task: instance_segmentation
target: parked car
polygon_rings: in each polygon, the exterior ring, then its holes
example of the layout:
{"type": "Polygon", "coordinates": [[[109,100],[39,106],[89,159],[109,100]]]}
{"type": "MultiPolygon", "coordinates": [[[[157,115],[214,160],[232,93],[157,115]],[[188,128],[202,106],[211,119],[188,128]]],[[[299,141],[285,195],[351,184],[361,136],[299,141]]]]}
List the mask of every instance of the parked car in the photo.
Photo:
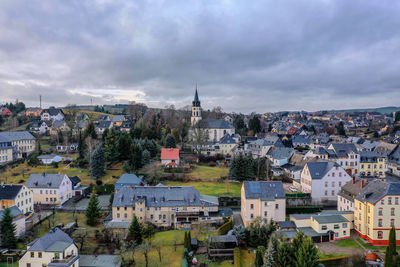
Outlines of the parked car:
{"type": "Polygon", "coordinates": [[[297,190],[294,186],[290,186],[289,189],[293,192],[297,192],[297,190]]]}

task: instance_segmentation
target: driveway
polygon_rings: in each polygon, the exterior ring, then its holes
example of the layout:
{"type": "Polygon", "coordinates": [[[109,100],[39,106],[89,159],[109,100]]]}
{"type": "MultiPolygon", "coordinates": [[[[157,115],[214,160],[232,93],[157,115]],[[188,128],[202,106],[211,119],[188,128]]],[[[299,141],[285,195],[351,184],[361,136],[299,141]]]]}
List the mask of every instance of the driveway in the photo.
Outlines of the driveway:
{"type": "MultiPolygon", "coordinates": [[[[72,199],[63,204],[62,208],[61,209],[65,211],[70,211],[72,212],[73,210],[80,211],[84,211],[87,209],[89,201],[89,198],[84,198],[79,201],[75,203],[73,203],[72,199]]],[[[102,211],[106,211],[109,210],[109,205],[110,195],[100,195],[99,197],[98,195],[99,203],[100,207],[102,211]]]]}
{"type": "Polygon", "coordinates": [[[363,255],[363,251],[362,249],[354,248],[349,248],[336,246],[334,243],[328,242],[322,242],[324,243],[319,243],[315,244],[318,248],[323,254],[340,254],[359,255],[363,255]]]}

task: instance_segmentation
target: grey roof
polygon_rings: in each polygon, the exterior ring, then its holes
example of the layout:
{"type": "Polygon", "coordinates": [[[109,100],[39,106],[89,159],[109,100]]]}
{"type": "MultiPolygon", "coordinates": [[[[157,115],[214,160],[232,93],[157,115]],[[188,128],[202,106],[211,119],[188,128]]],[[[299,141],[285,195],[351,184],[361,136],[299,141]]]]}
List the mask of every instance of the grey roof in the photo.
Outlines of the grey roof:
{"type": "Polygon", "coordinates": [[[28,180],[25,185],[29,188],[59,188],[62,182],[62,181],[66,175],[64,174],[48,174],[44,173],[42,174],[31,174],[28,180]]]}
{"type": "Polygon", "coordinates": [[[268,136],[263,137],[265,138],[254,140],[256,141],[250,141],[251,144],[262,146],[273,146],[271,145],[279,146],[283,146],[282,142],[278,136],[274,135],[270,135],[268,136]]]}
{"type": "Polygon", "coordinates": [[[28,251],[48,251],[48,249],[51,249],[51,251],[59,251],[59,252],[63,251],[63,246],[64,248],[66,244],[70,244],[68,245],[74,244],[74,242],[69,235],[64,232],[63,231],[56,227],[49,231],[48,233],[27,245],[31,247],[29,247],[28,251]],[[60,250],[55,250],[58,249],[60,250]]]}
{"type": "Polygon", "coordinates": [[[3,142],[3,140],[9,141],[28,140],[35,140],[35,137],[27,131],[15,131],[11,132],[0,132],[0,142],[3,142]]]}
{"type": "Polygon", "coordinates": [[[344,143],[332,143],[333,150],[334,150],[338,157],[348,157],[348,154],[352,152],[357,153],[358,153],[357,149],[355,145],[356,144],[344,143]]]}
{"type": "Polygon", "coordinates": [[[47,154],[45,155],[41,155],[36,158],[41,159],[54,159],[56,157],[61,157],[61,156],[53,154],[47,154]]]}
{"type": "Polygon", "coordinates": [[[146,186],[142,187],[122,187],[115,195],[112,206],[114,207],[135,206],[135,201],[145,201],[145,206],[160,207],[175,207],[198,206],[213,206],[217,205],[208,201],[201,197],[200,193],[194,188],[190,186],[171,186],[167,187],[159,186],[146,186]]]}
{"type": "Polygon", "coordinates": [[[121,122],[125,120],[125,115],[114,115],[112,121],[113,122],[118,122],[122,121],[121,122]]]}
{"type": "Polygon", "coordinates": [[[398,144],[394,144],[383,142],[382,142],[373,150],[376,152],[383,155],[389,155],[396,149],[397,145],[398,144]]]}
{"type": "Polygon", "coordinates": [[[300,135],[295,136],[292,140],[292,143],[304,143],[309,144],[311,143],[311,139],[309,137],[305,137],[300,135]]]}
{"type": "Polygon", "coordinates": [[[327,235],[327,233],[320,233],[316,232],[313,228],[309,227],[299,227],[298,230],[304,233],[304,235],[311,237],[322,236],[327,235]]]}
{"type": "Polygon", "coordinates": [[[147,183],[143,180],[143,176],[139,177],[141,178],[138,177],[134,174],[128,174],[126,173],[122,175],[115,184],[115,189],[118,190],[122,187],[127,186],[135,186],[146,185],[147,183]]]}
{"type": "Polygon", "coordinates": [[[15,199],[18,194],[22,188],[24,186],[22,185],[15,185],[7,184],[3,184],[1,185],[0,186],[0,200],[11,200],[15,199]]]}
{"type": "Polygon", "coordinates": [[[294,153],[294,149],[293,148],[281,147],[274,147],[270,149],[267,154],[271,156],[274,159],[286,159],[290,158],[293,153],[294,153]]]}
{"type": "Polygon", "coordinates": [[[363,142],[364,143],[359,144],[362,148],[371,150],[378,146],[379,144],[379,142],[367,140],[363,142]]]}
{"type": "Polygon", "coordinates": [[[290,214],[290,217],[292,217],[296,219],[297,220],[309,219],[314,214],[290,214]]]}
{"type": "Polygon", "coordinates": [[[229,243],[233,242],[237,243],[237,239],[235,235],[212,235],[208,237],[211,243],[229,243]]]}
{"type": "Polygon", "coordinates": [[[278,230],[278,233],[282,234],[285,238],[290,239],[291,239],[295,238],[297,234],[297,230],[278,230]]]}
{"type": "Polygon", "coordinates": [[[243,185],[244,187],[245,195],[246,199],[257,199],[259,198],[263,200],[273,200],[276,198],[285,198],[285,194],[282,182],[280,181],[244,181],[243,185]]]}
{"type": "Polygon", "coordinates": [[[80,267],[111,267],[109,266],[117,267],[121,266],[121,257],[118,255],[80,255],[79,264],[80,267]]]}
{"type": "Polygon", "coordinates": [[[360,162],[363,163],[374,163],[378,162],[378,158],[380,158],[384,157],[384,156],[375,152],[371,151],[361,151],[360,154],[360,162]]]}
{"type": "Polygon", "coordinates": [[[322,179],[326,174],[329,171],[334,167],[338,167],[341,166],[337,164],[337,163],[329,161],[318,161],[316,162],[307,162],[306,164],[310,173],[311,178],[314,179],[322,179]]]}
{"type": "Polygon", "coordinates": [[[52,126],[53,128],[57,128],[62,127],[65,123],[65,121],[63,120],[55,120],[54,122],[53,120],[52,126]]]}
{"type": "Polygon", "coordinates": [[[283,228],[296,228],[296,224],[292,221],[279,221],[277,222],[280,229],[283,228]]]}
{"type": "Polygon", "coordinates": [[[103,129],[108,128],[110,128],[110,125],[113,123],[110,121],[99,121],[97,125],[97,128],[103,129]]]}
{"type": "MultiPolygon", "coordinates": [[[[14,206],[9,207],[9,208],[11,212],[11,216],[14,218],[18,216],[18,215],[22,215],[23,216],[22,212],[21,211],[18,207],[14,205],[14,206]]],[[[3,216],[5,209],[1,210],[0,211],[0,222],[2,221],[3,217],[3,216]]]]}
{"type": "Polygon", "coordinates": [[[202,128],[219,129],[232,129],[233,127],[233,125],[225,120],[201,120],[200,123],[200,127],[202,128]]]}
{"type": "Polygon", "coordinates": [[[50,109],[45,109],[44,108],[43,113],[48,113],[52,116],[55,116],[59,114],[59,113],[64,114],[62,110],[63,109],[53,108],[48,108],[50,109]]]}
{"type": "Polygon", "coordinates": [[[350,221],[341,215],[327,215],[317,214],[319,215],[315,215],[311,216],[314,220],[321,224],[322,223],[337,223],[348,222],[350,221]]]}
{"type": "Polygon", "coordinates": [[[299,166],[294,165],[289,163],[286,164],[280,167],[288,171],[296,172],[297,171],[301,171],[303,168],[299,166]]]}
{"type": "Polygon", "coordinates": [[[314,149],[313,148],[313,153],[320,155],[328,155],[328,151],[323,147],[318,147],[314,149]]]}
{"type": "Polygon", "coordinates": [[[232,137],[230,134],[226,134],[224,137],[223,136],[219,142],[219,144],[236,144],[236,142],[232,137]]]}
{"type": "Polygon", "coordinates": [[[366,202],[367,201],[373,204],[377,203],[380,200],[385,196],[387,195],[391,195],[400,196],[400,182],[391,183],[377,179],[376,179],[364,186],[360,193],[356,198],[357,199],[362,202],[366,202]]]}

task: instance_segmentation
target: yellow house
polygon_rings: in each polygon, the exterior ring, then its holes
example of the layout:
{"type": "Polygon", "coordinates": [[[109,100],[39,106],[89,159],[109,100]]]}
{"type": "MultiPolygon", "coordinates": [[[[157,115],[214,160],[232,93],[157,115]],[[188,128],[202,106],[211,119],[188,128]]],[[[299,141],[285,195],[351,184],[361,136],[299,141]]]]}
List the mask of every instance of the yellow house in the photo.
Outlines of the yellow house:
{"type": "Polygon", "coordinates": [[[360,153],[360,174],[363,176],[371,176],[383,178],[387,175],[385,175],[386,163],[386,157],[382,155],[375,152],[369,151],[363,151],[361,152],[360,153]]]}
{"type": "Polygon", "coordinates": [[[54,228],[48,233],[32,242],[27,245],[27,251],[19,261],[19,267],[32,267],[55,266],[75,267],[79,267],[79,262],[78,247],[70,237],[64,232],[58,228],[54,228]]]}
{"type": "Polygon", "coordinates": [[[390,183],[377,179],[366,184],[354,201],[354,228],[356,233],[366,240],[375,245],[388,245],[389,232],[392,227],[396,228],[397,245],[400,245],[400,182],[390,183]]]}
{"type": "Polygon", "coordinates": [[[14,205],[18,207],[22,214],[26,214],[28,212],[33,212],[34,210],[33,192],[24,185],[3,184],[3,182],[0,186],[0,210],[14,206],[14,205]]]}
{"type": "Polygon", "coordinates": [[[282,182],[280,181],[244,181],[241,190],[241,216],[244,223],[245,227],[249,226],[254,219],[258,217],[269,220],[280,221],[284,221],[286,216],[286,198],[282,182]]]}

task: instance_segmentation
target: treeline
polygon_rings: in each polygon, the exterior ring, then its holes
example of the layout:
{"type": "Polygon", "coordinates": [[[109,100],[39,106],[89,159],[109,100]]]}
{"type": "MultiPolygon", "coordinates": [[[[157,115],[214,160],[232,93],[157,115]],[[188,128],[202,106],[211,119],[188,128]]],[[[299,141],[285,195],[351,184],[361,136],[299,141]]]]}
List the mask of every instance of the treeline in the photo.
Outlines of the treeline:
{"type": "Polygon", "coordinates": [[[251,154],[245,156],[241,153],[233,158],[232,158],[229,169],[229,175],[232,179],[240,181],[249,180],[253,180],[257,177],[258,178],[263,179],[267,177],[267,160],[265,157],[254,159],[251,154]]]}

